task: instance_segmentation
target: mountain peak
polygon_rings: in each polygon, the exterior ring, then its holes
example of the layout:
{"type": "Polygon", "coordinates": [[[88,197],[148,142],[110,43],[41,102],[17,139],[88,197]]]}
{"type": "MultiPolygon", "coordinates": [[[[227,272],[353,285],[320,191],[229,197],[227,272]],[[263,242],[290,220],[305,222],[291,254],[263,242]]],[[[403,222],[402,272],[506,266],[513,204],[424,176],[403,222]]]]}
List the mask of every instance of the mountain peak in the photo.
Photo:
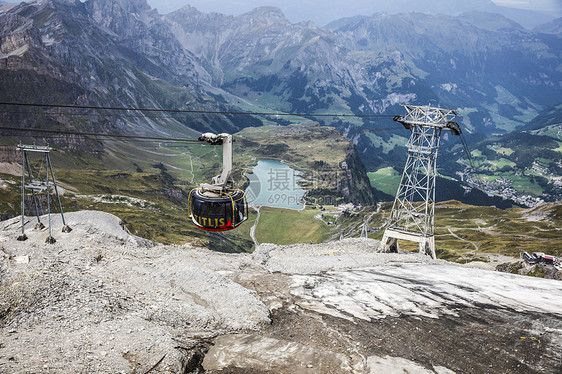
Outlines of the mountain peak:
{"type": "Polygon", "coordinates": [[[468,22],[482,29],[490,30],[495,31],[503,29],[523,29],[523,27],[518,23],[500,14],[496,13],[491,13],[479,11],[470,11],[460,15],[459,18],[468,22]]]}
{"type": "Polygon", "coordinates": [[[271,6],[262,6],[254,9],[242,15],[244,16],[255,17],[269,20],[270,21],[277,21],[288,22],[283,12],[279,8],[271,6]]]}
{"type": "MultiPolygon", "coordinates": [[[[80,0],[51,0],[55,3],[66,4],[75,5],[80,0]]],[[[38,3],[43,3],[41,2],[43,1],[39,0],[38,3]]]]}
{"type": "MultiPolygon", "coordinates": [[[[147,2],[147,0],[88,0],[87,3],[99,8],[103,7],[107,8],[111,8],[117,5],[125,11],[132,13],[141,13],[139,12],[150,10],[151,8],[147,2]]],[[[73,2],[76,0],[57,0],[55,1],[69,2],[73,2]]]]}
{"type": "Polygon", "coordinates": [[[534,31],[547,34],[555,34],[557,35],[562,34],[562,17],[561,17],[542,25],[538,26],[534,29],[534,31]]]}
{"type": "Polygon", "coordinates": [[[195,7],[188,4],[186,4],[186,5],[168,14],[171,15],[180,16],[195,15],[200,16],[204,14],[195,7]]]}

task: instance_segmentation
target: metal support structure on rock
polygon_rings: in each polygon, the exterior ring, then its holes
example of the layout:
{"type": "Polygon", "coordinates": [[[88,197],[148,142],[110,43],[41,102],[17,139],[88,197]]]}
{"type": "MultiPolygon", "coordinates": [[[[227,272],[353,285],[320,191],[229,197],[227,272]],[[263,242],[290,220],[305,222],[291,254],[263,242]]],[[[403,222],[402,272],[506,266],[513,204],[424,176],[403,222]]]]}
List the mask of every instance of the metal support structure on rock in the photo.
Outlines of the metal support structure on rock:
{"type": "Polygon", "coordinates": [[[362,228],[360,237],[363,238],[368,238],[368,233],[369,231],[367,227],[367,221],[365,221],[362,226],[362,228]]]}
{"type": "Polygon", "coordinates": [[[412,131],[408,144],[408,156],[394,202],[389,220],[382,241],[383,250],[391,252],[398,252],[398,239],[418,242],[420,252],[435,258],[434,223],[435,184],[437,172],[436,167],[436,161],[442,130],[450,130],[453,135],[461,135],[460,125],[452,121],[457,115],[453,110],[424,106],[403,105],[407,111],[406,116],[395,116],[394,120],[403,124],[405,128],[412,131]]]}
{"type": "Polygon", "coordinates": [[[24,145],[20,144],[16,147],[22,152],[22,188],[21,186],[22,196],[21,206],[22,220],[21,226],[22,234],[16,239],[23,241],[27,239],[25,232],[25,197],[26,189],[31,190],[33,202],[35,209],[35,213],[37,220],[36,229],[42,230],[45,226],[40,220],[39,207],[37,196],[38,193],[45,192],[47,201],[48,223],[49,234],[45,243],[53,244],[57,241],[52,237],[51,222],[51,187],[54,190],[57,200],[62,218],[63,226],[62,232],[68,233],[72,230],[66,223],[58,190],[50,157],[51,148],[48,146],[24,145]],[[33,175],[28,155],[29,152],[41,153],[44,155],[45,173],[45,181],[36,179],[33,175]],[[28,176],[26,181],[26,170],[28,176]]]}

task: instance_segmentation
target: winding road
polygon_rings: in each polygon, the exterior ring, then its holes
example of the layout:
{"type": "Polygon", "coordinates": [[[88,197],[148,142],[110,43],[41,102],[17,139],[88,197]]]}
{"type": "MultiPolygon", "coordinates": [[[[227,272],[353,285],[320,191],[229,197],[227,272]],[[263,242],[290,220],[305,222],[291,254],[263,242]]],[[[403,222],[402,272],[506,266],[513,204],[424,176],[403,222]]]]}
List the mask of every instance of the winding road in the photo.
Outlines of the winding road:
{"type": "Polygon", "coordinates": [[[260,214],[260,210],[261,206],[257,205],[252,205],[251,207],[257,212],[257,216],[255,221],[254,222],[254,223],[250,229],[250,236],[253,241],[256,248],[259,246],[259,242],[257,240],[255,236],[255,231],[259,222],[260,214]]]}

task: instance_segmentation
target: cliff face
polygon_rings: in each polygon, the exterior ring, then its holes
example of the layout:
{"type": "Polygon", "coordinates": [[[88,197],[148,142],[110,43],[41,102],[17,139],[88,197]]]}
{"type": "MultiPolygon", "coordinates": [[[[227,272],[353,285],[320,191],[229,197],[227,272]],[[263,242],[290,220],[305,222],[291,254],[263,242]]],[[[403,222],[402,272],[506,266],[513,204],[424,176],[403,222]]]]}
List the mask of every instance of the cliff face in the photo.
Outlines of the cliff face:
{"type": "Polygon", "coordinates": [[[367,176],[365,167],[361,161],[354,146],[351,146],[345,161],[340,163],[340,168],[343,170],[344,176],[339,185],[339,190],[345,198],[345,202],[351,202],[358,205],[374,205],[378,200],[367,176]]]}
{"type": "Polygon", "coordinates": [[[0,162],[5,163],[9,163],[18,162],[21,164],[22,155],[21,154],[16,148],[15,146],[0,146],[0,162]]]}
{"type": "MultiPolygon", "coordinates": [[[[198,82],[201,69],[189,52],[184,50],[155,10],[150,9],[145,1],[76,1],[47,0],[1,8],[0,17],[0,102],[54,104],[121,107],[182,108],[209,110],[228,110],[219,94],[210,92],[198,82]]],[[[99,132],[133,132],[137,134],[185,134],[188,128],[200,130],[209,129],[209,121],[203,116],[192,118],[152,118],[138,112],[106,111],[102,114],[85,109],[47,109],[39,107],[28,110],[15,106],[1,106],[0,122],[10,127],[31,128],[61,128],[73,130],[99,132]]],[[[80,138],[59,138],[50,143],[96,154],[103,145],[80,138]]],[[[220,118],[212,121],[213,130],[235,132],[240,128],[227,118],[220,118]]],[[[12,134],[2,132],[6,137],[12,134]]]]}

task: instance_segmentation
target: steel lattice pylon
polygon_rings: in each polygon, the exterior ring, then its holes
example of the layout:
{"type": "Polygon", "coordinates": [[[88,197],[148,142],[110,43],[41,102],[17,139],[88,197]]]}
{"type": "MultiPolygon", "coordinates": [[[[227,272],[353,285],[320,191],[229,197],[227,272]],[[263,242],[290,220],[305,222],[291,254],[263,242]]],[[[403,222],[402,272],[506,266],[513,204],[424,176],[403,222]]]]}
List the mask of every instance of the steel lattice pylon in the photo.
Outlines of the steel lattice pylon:
{"type": "Polygon", "coordinates": [[[16,147],[22,152],[22,180],[21,193],[22,197],[21,206],[21,227],[22,233],[16,240],[23,241],[27,240],[27,236],[25,233],[25,189],[31,190],[37,219],[36,229],[43,229],[44,226],[40,219],[39,206],[37,197],[37,193],[45,193],[47,203],[48,217],[48,236],[45,243],[53,244],[57,241],[52,237],[51,222],[51,189],[55,189],[54,190],[58,203],[63,224],[62,232],[68,233],[72,230],[65,222],[62,206],[49,154],[52,149],[48,146],[26,145],[20,144],[16,147]],[[39,153],[44,156],[45,172],[45,180],[36,179],[33,175],[28,156],[29,152],[39,153]],[[28,175],[26,180],[26,170],[28,175]]]}
{"type": "Polygon", "coordinates": [[[419,251],[435,258],[434,225],[435,181],[437,175],[436,162],[442,129],[450,130],[454,135],[460,135],[460,128],[457,123],[451,121],[458,115],[453,110],[422,106],[403,105],[407,111],[407,116],[396,116],[394,120],[403,124],[406,128],[412,131],[408,144],[408,156],[394,202],[389,221],[382,240],[384,250],[394,252],[398,250],[398,239],[413,241],[419,243],[419,251]]]}

